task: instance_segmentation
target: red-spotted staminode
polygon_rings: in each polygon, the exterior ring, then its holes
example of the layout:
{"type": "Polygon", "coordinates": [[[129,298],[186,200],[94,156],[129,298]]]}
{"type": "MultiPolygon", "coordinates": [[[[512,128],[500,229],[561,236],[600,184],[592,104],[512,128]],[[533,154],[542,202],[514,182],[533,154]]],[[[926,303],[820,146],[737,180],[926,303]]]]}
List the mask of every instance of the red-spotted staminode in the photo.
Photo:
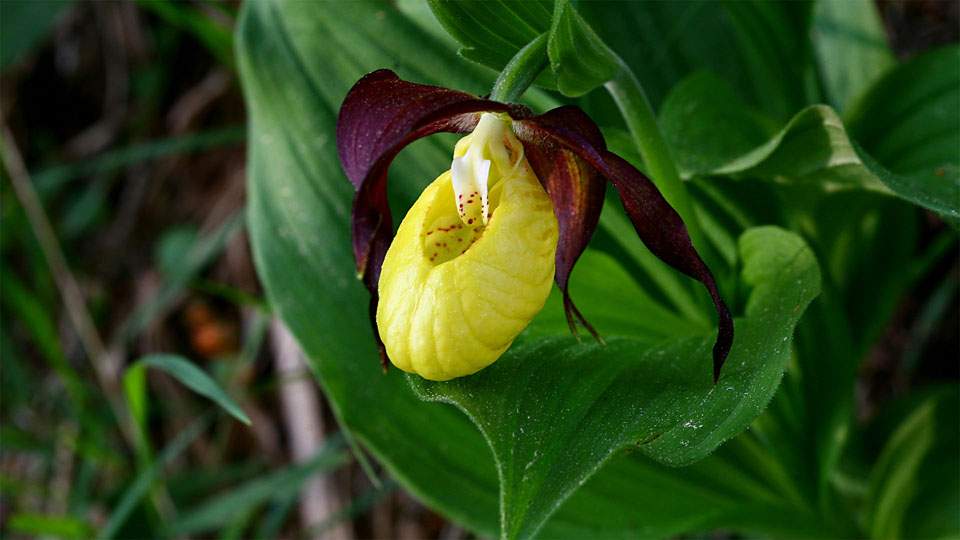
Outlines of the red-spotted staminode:
{"type": "Polygon", "coordinates": [[[614,185],[641,240],[659,259],[703,283],[713,300],[720,322],[713,355],[715,381],[733,341],[733,317],[720,297],[713,276],[694,249],[683,221],[646,176],[606,148],[605,140],[592,120],[576,106],[563,106],[537,116],[522,105],[494,102],[451,89],[405,82],[388,70],[378,70],[360,79],[345,97],[337,122],[337,144],[342,167],[356,190],[352,216],[353,249],[358,271],[371,294],[370,312],[384,370],[389,360],[400,369],[434,380],[445,380],[474,373],[494,362],[544,305],[554,279],[562,292],[567,322],[577,337],[577,321],[599,340],[599,335],[577,310],[567,290],[570,273],[598,225],[607,179],[614,185]],[[411,142],[437,132],[469,134],[455,146],[451,168],[426,188],[402,222],[394,239],[392,216],[387,200],[387,170],[395,155],[411,142]]]}

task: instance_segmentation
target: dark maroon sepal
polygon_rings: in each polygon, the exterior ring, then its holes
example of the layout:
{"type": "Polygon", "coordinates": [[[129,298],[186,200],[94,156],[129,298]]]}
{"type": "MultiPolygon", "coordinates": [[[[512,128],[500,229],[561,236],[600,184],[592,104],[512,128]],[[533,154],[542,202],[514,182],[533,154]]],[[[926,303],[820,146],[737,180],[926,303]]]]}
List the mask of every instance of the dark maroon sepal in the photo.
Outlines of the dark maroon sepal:
{"type": "Polygon", "coordinates": [[[607,150],[605,142],[591,119],[577,107],[565,106],[526,120],[514,122],[514,129],[520,139],[543,146],[546,141],[574,152],[614,185],[620,196],[627,214],[641,239],[652,253],[671,266],[703,283],[712,299],[718,314],[718,336],[713,350],[714,380],[718,380],[721,368],[732,346],[734,331],[732,316],[719,294],[716,283],[711,273],[694,248],[681,218],[666,201],[651,181],[642,173],[623,159],[607,150]]]}
{"type": "MultiPolygon", "coordinates": [[[[552,200],[559,227],[555,280],[563,294],[565,315],[572,333],[580,341],[575,319],[599,341],[604,342],[595,329],[590,325],[573,303],[568,290],[570,274],[576,262],[585,249],[597,227],[604,199],[605,181],[592,166],[573,152],[548,139],[532,140],[523,140],[525,155],[552,200]]],[[[565,122],[564,107],[530,119],[543,124],[550,125],[565,122]]],[[[596,143],[603,144],[602,135],[591,122],[593,130],[585,129],[583,135],[596,143]]]]}
{"type": "Polygon", "coordinates": [[[394,235],[392,217],[387,199],[387,171],[396,154],[413,141],[436,132],[469,133],[476,127],[480,112],[506,112],[523,117],[530,116],[525,110],[472,96],[466,93],[440,87],[405,82],[390,70],[378,70],[361,78],[347,94],[339,112],[336,131],[338,152],[343,169],[355,189],[351,223],[352,243],[357,270],[371,294],[370,315],[384,368],[387,364],[385,351],[376,328],[377,285],[383,260],[394,235]]]}

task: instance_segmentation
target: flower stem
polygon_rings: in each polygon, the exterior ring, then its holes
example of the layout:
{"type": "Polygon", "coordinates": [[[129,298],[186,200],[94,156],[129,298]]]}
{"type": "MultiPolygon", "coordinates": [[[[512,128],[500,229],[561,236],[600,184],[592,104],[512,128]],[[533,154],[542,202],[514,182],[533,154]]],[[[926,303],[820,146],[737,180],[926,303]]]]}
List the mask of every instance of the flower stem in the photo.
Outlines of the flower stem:
{"type": "Polygon", "coordinates": [[[508,103],[517,101],[546,67],[549,61],[547,54],[547,34],[543,33],[521,49],[508,63],[501,72],[496,81],[490,95],[491,100],[508,103]]]}
{"type": "Polygon", "coordinates": [[[639,150],[652,180],[670,205],[676,210],[684,221],[696,249],[706,249],[708,246],[703,236],[686,187],[680,177],[649,101],[640,84],[630,69],[621,60],[621,68],[616,76],[604,85],[616,103],[639,150]]]}

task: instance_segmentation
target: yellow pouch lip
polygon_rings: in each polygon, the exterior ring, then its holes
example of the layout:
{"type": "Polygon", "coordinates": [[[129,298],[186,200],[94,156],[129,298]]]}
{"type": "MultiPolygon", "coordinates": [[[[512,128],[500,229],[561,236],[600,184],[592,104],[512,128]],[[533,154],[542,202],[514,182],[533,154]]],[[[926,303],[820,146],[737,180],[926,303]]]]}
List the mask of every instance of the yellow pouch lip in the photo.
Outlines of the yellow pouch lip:
{"type": "Polygon", "coordinates": [[[424,191],[403,220],[385,258],[379,282],[380,298],[377,311],[377,326],[391,362],[401,370],[418,374],[430,380],[446,380],[475,373],[495,361],[542,308],[552,286],[558,231],[552,203],[525,161],[516,175],[499,181],[491,192],[492,217],[474,244],[462,254],[438,264],[432,263],[423,248],[428,222],[436,213],[437,204],[456,215],[449,171],[442,174],[424,191]]]}

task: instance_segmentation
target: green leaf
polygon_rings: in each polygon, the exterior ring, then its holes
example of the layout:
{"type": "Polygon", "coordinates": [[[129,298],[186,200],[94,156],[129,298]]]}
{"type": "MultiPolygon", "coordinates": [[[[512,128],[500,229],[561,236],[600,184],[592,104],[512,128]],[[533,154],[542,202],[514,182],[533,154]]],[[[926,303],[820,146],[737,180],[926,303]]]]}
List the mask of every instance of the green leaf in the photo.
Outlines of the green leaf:
{"type": "MultiPolygon", "coordinates": [[[[489,1],[481,2],[464,2],[456,0],[427,0],[430,8],[444,29],[463,46],[458,53],[463,57],[498,71],[502,70],[514,55],[529,43],[550,29],[553,10],[553,0],[540,0],[520,2],[489,1]]],[[[554,77],[542,76],[537,80],[538,85],[555,88],[554,77]]]]}
{"type": "Polygon", "coordinates": [[[174,500],[188,502],[197,501],[207,494],[220,491],[230,486],[257,476],[265,471],[266,467],[262,461],[263,456],[258,455],[247,461],[232,462],[215,468],[204,467],[203,463],[182,468],[172,472],[165,478],[165,486],[170,495],[174,500]]]}
{"type": "Polygon", "coordinates": [[[731,36],[737,41],[751,82],[754,99],[765,112],[782,121],[801,107],[817,101],[810,88],[813,74],[813,65],[809,49],[808,29],[810,25],[813,1],[807,0],[784,2],[774,2],[762,0],[721,1],[725,13],[735,29],[731,36]]]}
{"type": "Polygon", "coordinates": [[[33,364],[23,357],[18,350],[8,332],[8,326],[0,326],[0,372],[4,373],[0,380],[0,405],[10,410],[14,405],[27,402],[31,398],[33,384],[31,374],[26,366],[33,364]]]}
{"type": "MultiPolygon", "coordinates": [[[[849,435],[855,416],[854,388],[861,363],[889,322],[904,294],[914,283],[919,254],[917,247],[919,222],[916,209],[901,201],[873,193],[846,191],[825,196],[812,212],[808,210],[803,214],[810,220],[804,225],[811,244],[823,266],[824,291],[812,305],[798,327],[796,336],[797,362],[792,372],[795,398],[782,409],[799,411],[791,439],[803,438],[803,444],[787,442],[778,454],[805,453],[803,462],[809,473],[798,476],[820,503],[821,512],[843,522],[849,520],[849,511],[832,503],[830,480],[837,475],[840,456],[850,441],[849,435]]],[[[782,391],[776,399],[787,398],[788,393],[782,391]]],[[[781,388],[791,385],[788,379],[781,388]]]]}
{"type": "Polygon", "coordinates": [[[887,39],[886,32],[874,2],[867,0],[820,0],[815,3],[811,32],[813,48],[828,102],[841,114],[845,113],[854,99],[858,97],[881,75],[896,64],[887,39]]]}
{"type": "MultiPolygon", "coordinates": [[[[847,443],[854,410],[853,389],[861,357],[854,349],[849,322],[835,291],[830,285],[829,277],[824,276],[824,292],[810,306],[807,314],[798,326],[796,334],[796,368],[791,369],[792,377],[785,381],[775,401],[781,401],[780,407],[771,406],[771,411],[783,412],[772,421],[779,420],[780,427],[791,430],[779,446],[785,447],[778,455],[790,455],[792,459],[809,472],[799,476],[798,483],[806,488],[807,493],[814,493],[823,510],[831,499],[828,489],[828,482],[847,443]]],[[[847,519],[842,510],[828,507],[824,513],[839,513],[842,519],[847,519]]]]}
{"type": "Polygon", "coordinates": [[[62,214],[58,228],[65,239],[74,239],[99,223],[108,211],[108,196],[116,177],[102,176],[94,179],[88,185],[84,186],[79,194],[67,204],[62,214]]]}
{"type": "Polygon", "coordinates": [[[4,291],[0,298],[0,304],[14,314],[16,318],[26,329],[32,338],[32,342],[65,388],[76,413],[82,412],[88,399],[87,389],[76,370],[68,361],[60,345],[61,341],[49,308],[5,265],[0,265],[0,287],[4,291]]]}
{"type": "MultiPolygon", "coordinates": [[[[735,87],[750,96],[755,81],[747,77],[745,60],[737,41],[730,38],[737,30],[725,12],[722,3],[714,0],[689,0],[665,2],[630,2],[604,0],[578,3],[577,9],[607,45],[623,59],[640,82],[651,103],[658,108],[666,95],[684,77],[697,70],[708,69],[733,82],[735,87]]],[[[603,125],[618,125],[620,121],[616,110],[608,117],[597,100],[589,99],[586,104],[591,115],[603,125]]]]}
{"type": "Polygon", "coordinates": [[[5,527],[9,531],[32,537],[50,537],[70,539],[82,539],[91,537],[93,530],[86,522],[75,517],[62,515],[52,515],[20,512],[10,515],[5,527]]]}
{"type": "Polygon", "coordinates": [[[785,183],[812,186],[829,192],[844,189],[861,189],[896,195],[915,204],[953,218],[960,217],[960,182],[942,177],[931,181],[890,172],[851,140],[837,114],[829,106],[817,105],[802,110],[775,135],[763,144],[746,153],[736,153],[737,147],[732,143],[724,142],[731,131],[740,148],[746,146],[750,136],[756,137],[756,115],[747,108],[717,99],[729,94],[722,81],[715,77],[695,76],[677,87],[678,96],[666,99],[662,119],[663,129],[675,155],[702,154],[710,157],[705,161],[686,158],[681,174],[687,178],[696,175],[719,175],[737,178],[759,178],[785,183]],[[731,125],[711,123],[715,116],[687,114],[687,110],[724,111],[728,118],[735,118],[737,108],[744,119],[731,125]],[[685,132],[694,132],[696,136],[688,137],[685,132]]]}
{"type": "MultiPolygon", "coordinates": [[[[793,372],[798,397],[793,408],[802,411],[793,439],[803,438],[810,474],[799,475],[816,495],[823,513],[833,515],[839,520],[848,520],[849,512],[831,503],[830,479],[844,470],[837,468],[841,454],[850,442],[849,434],[855,417],[854,387],[861,364],[891,320],[904,295],[922,274],[916,270],[922,257],[918,248],[920,222],[917,210],[904,202],[877,194],[846,191],[825,196],[813,211],[807,211],[806,231],[819,260],[823,261],[824,292],[810,307],[797,329],[797,363],[793,372]]],[[[795,442],[792,448],[779,453],[796,452],[795,442]]]]}
{"type": "Polygon", "coordinates": [[[724,166],[732,157],[748,153],[771,137],[776,131],[776,125],[771,118],[747,105],[721,78],[712,72],[702,71],[689,76],[673,89],[661,106],[659,118],[666,139],[673,152],[681,176],[688,178],[704,171],[710,171],[724,166]]]}
{"type": "Polygon", "coordinates": [[[177,434],[163,449],[149,466],[140,471],[132,480],[121,496],[119,501],[111,510],[109,518],[97,534],[97,538],[101,540],[113,538],[119,531],[130,515],[166,467],[184,451],[210,424],[210,414],[204,414],[194,420],[177,434]]]}
{"type": "Polygon", "coordinates": [[[871,475],[868,503],[869,527],[871,535],[875,538],[899,538],[910,530],[903,530],[903,519],[910,501],[917,493],[917,474],[923,460],[934,444],[934,419],[935,403],[931,401],[919,407],[896,430],[884,448],[871,475]]]}
{"type": "Polygon", "coordinates": [[[743,177],[784,178],[799,182],[814,182],[828,190],[852,187],[892,194],[917,205],[952,218],[960,217],[960,184],[954,179],[940,177],[931,182],[890,172],[851,141],[845,132],[842,123],[833,110],[825,106],[813,106],[802,111],[773,139],[762,147],[711,173],[743,177]]]}
{"type": "Polygon", "coordinates": [[[198,232],[196,227],[188,225],[170,227],[164,231],[154,245],[154,260],[159,270],[166,276],[175,275],[181,272],[181,267],[184,263],[183,254],[188,252],[197,240],[198,232]]]}
{"type": "MultiPolygon", "coordinates": [[[[859,158],[833,112],[828,110],[818,119],[811,115],[806,122],[793,125],[794,133],[780,134],[782,149],[769,145],[766,165],[730,175],[734,178],[767,178],[776,180],[768,185],[779,191],[788,205],[797,205],[818,256],[824,262],[825,294],[816,301],[798,328],[798,407],[806,413],[798,430],[805,434],[806,456],[796,461],[810,467],[810,474],[800,476],[823,501],[828,501],[827,484],[847,439],[853,406],[852,388],[860,360],[886,324],[898,301],[911,282],[917,231],[916,211],[899,201],[848,188],[869,187],[874,174],[884,174],[880,168],[871,171],[855,163],[859,158]],[[847,191],[823,197],[813,212],[795,201],[801,189],[782,184],[808,182],[815,193],[820,182],[830,182],[829,189],[848,187],[847,191]]],[[[714,174],[764,141],[763,132],[771,122],[744,103],[717,77],[700,73],[686,79],[668,96],[661,111],[661,122],[685,177],[714,174]]],[[[713,177],[699,178],[695,184],[716,190],[728,189],[730,182],[713,177]]],[[[797,454],[796,444],[788,445],[779,455],[797,454]]],[[[738,203],[748,202],[743,192],[736,194],[738,203]]],[[[877,192],[889,193],[881,184],[877,192]]]]}
{"type": "Polygon", "coordinates": [[[195,392],[209,398],[241,422],[250,425],[251,422],[240,406],[229,397],[212,378],[193,363],[181,356],[169,354],[156,354],[143,357],[133,364],[129,369],[135,369],[139,366],[155,368],[165,372],[177,379],[186,386],[195,392]]]}
{"type": "Polygon", "coordinates": [[[548,41],[548,53],[559,90],[567,96],[576,97],[582,95],[612,79],[621,68],[621,61],[613,51],[605,45],[593,30],[576,11],[567,0],[558,0],[555,5],[548,41]]]}
{"type": "Polygon", "coordinates": [[[294,493],[289,495],[285,499],[280,498],[270,503],[269,507],[265,512],[266,515],[260,520],[254,533],[251,537],[257,540],[265,540],[279,537],[280,531],[287,521],[290,512],[299,500],[299,493],[294,493]]]}
{"type": "Polygon", "coordinates": [[[31,174],[40,195],[50,195],[72,181],[87,176],[110,172],[130,164],[155,160],[167,156],[202,151],[206,149],[239,144],[243,142],[246,134],[244,128],[233,127],[189,134],[155,140],[109,151],[95,157],[71,163],[44,167],[31,174]]]}
{"type": "Polygon", "coordinates": [[[733,529],[749,537],[852,538],[850,531],[837,531],[819,522],[816,517],[779,497],[769,486],[765,486],[764,471],[760,471],[756,461],[736,462],[731,447],[747,434],[741,434],[710,456],[690,466],[676,468],[657,464],[637,452],[615,458],[593,477],[565,503],[540,533],[543,538],[648,538],[697,537],[694,532],[719,529],[733,529]]]}
{"type": "Polygon", "coordinates": [[[151,449],[149,444],[148,427],[148,410],[146,374],[145,366],[133,366],[125,370],[122,379],[122,384],[127,407],[130,413],[130,417],[133,423],[136,448],[141,464],[148,464],[151,458],[151,449]]]}
{"type": "Polygon", "coordinates": [[[218,22],[217,18],[211,16],[191,4],[183,2],[169,2],[161,0],[138,0],[138,4],[144,8],[154,13],[168,23],[191,34],[197,39],[224,65],[232,68],[234,64],[233,49],[233,38],[230,28],[218,22]]]}
{"type": "Polygon", "coordinates": [[[960,287],[960,280],[954,273],[944,276],[929,297],[923,301],[923,305],[914,321],[911,323],[910,334],[898,367],[899,373],[905,378],[913,378],[927,351],[927,342],[935,333],[939,325],[946,324],[946,318],[951,316],[953,300],[957,298],[960,287]]]}
{"type": "Polygon", "coordinates": [[[788,359],[793,328],[806,305],[819,293],[819,272],[813,255],[799,238],[776,228],[761,228],[748,231],[740,241],[744,280],[754,288],[747,306],[746,317],[738,321],[736,343],[718,385],[713,385],[707,369],[713,336],[666,340],[652,345],[636,339],[607,337],[607,345],[580,345],[571,337],[544,338],[513,347],[492,366],[474,375],[439,384],[409,375],[410,385],[425,399],[455,404],[476,423],[493,449],[501,485],[502,535],[509,538],[534,536],[558,505],[615,453],[636,446],[655,459],[674,465],[688,464],[705,456],[726,439],[740,432],[762,411],[778,385],[788,359]]]}
{"type": "Polygon", "coordinates": [[[960,465],[960,454],[956,451],[960,446],[960,432],[956,429],[960,422],[960,393],[956,385],[950,385],[939,394],[934,413],[934,442],[917,471],[915,494],[903,516],[902,523],[909,525],[901,532],[904,537],[909,536],[931,538],[955,538],[960,536],[960,465]]]}
{"type": "Polygon", "coordinates": [[[823,272],[830,282],[838,303],[838,315],[846,312],[855,363],[869,350],[886,326],[901,298],[924,272],[921,267],[923,259],[917,245],[921,238],[916,210],[900,201],[876,195],[849,191],[834,194],[824,199],[813,214],[812,234],[816,236],[814,249],[824,262],[823,272]]]}
{"type": "Polygon", "coordinates": [[[956,452],[960,443],[960,389],[950,381],[941,384],[919,387],[886,402],[876,416],[861,434],[863,445],[861,461],[874,464],[863,490],[867,500],[865,525],[871,533],[877,526],[885,538],[956,538],[960,532],[960,455],[956,452]],[[886,514],[880,514],[879,503],[886,504],[886,514]]]}
{"type": "Polygon", "coordinates": [[[893,172],[907,177],[901,182],[939,200],[946,198],[946,204],[923,205],[938,212],[955,217],[959,198],[960,172],[960,99],[960,45],[953,44],[924,53],[890,71],[868,90],[850,109],[847,123],[850,133],[865,150],[893,172]],[[942,206],[953,207],[953,212],[943,211],[942,206]]]}

